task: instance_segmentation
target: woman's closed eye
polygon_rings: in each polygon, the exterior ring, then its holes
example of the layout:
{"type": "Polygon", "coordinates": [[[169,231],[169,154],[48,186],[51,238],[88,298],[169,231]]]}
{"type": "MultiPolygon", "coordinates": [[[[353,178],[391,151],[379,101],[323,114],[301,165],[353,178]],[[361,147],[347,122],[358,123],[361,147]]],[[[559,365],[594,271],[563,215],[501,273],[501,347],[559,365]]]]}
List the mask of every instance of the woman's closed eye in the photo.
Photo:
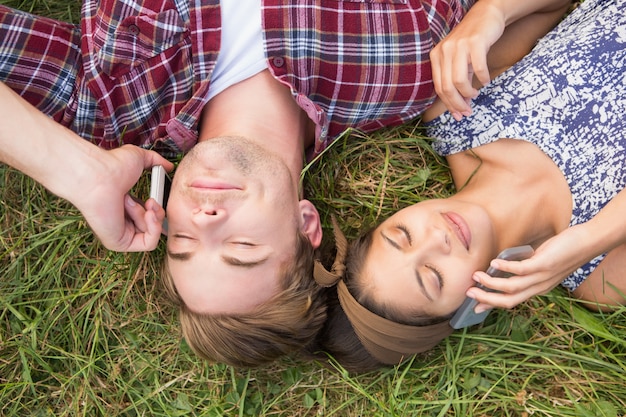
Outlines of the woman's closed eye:
{"type": "Polygon", "coordinates": [[[382,230],[379,232],[382,237],[386,242],[397,250],[402,251],[406,244],[410,247],[412,244],[412,238],[410,233],[407,227],[402,224],[395,224],[387,231],[382,230]]]}
{"type": "Polygon", "coordinates": [[[438,292],[440,293],[443,287],[444,283],[444,278],[442,272],[434,266],[429,264],[425,267],[432,271],[436,279],[438,292]]]}
{"type": "Polygon", "coordinates": [[[395,225],[395,228],[399,230],[407,241],[410,247],[411,245],[412,247],[412,242],[413,242],[411,234],[407,227],[403,224],[400,223],[395,225]]]}

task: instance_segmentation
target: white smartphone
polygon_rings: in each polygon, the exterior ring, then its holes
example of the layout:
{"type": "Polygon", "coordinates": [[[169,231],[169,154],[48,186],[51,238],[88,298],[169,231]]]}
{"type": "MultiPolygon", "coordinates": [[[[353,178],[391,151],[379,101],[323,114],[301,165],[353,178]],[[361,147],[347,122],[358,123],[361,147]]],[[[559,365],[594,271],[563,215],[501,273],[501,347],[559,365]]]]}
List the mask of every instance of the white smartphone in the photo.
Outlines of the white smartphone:
{"type": "MultiPolygon", "coordinates": [[[[164,209],[167,207],[167,202],[171,186],[171,179],[165,170],[162,166],[157,165],[157,166],[152,167],[151,176],[150,197],[155,199],[164,209]]],[[[167,235],[167,231],[168,227],[167,218],[164,218],[162,225],[162,234],[167,235]]]]}
{"type": "MultiPolygon", "coordinates": [[[[474,311],[478,303],[474,298],[467,297],[461,306],[456,312],[450,321],[450,325],[455,329],[458,329],[478,324],[485,320],[490,311],[488,310],[478,314],[474,311]]],[[[518,261],[526,259],[532,256],[534,252],[533,248],[529,245],[524,245],[503,250],[498,256],[499,259],[518,261]]],[[[486,272],[489,276],[501,278],[508,278],[512,274],[489,267],[486,272]]],[[[491,290],[477,283],[476,286],[487,291],[495,292],[495,290],[491,290]]]]}
{"type": "Polygon", "coordinates": [[[171,185],[171,180],[169,176],[163,167],[159,165],[152,167],[151,176],[150,197],[154,199],[165,209],[167,205],[167,201],[171,185]]]}

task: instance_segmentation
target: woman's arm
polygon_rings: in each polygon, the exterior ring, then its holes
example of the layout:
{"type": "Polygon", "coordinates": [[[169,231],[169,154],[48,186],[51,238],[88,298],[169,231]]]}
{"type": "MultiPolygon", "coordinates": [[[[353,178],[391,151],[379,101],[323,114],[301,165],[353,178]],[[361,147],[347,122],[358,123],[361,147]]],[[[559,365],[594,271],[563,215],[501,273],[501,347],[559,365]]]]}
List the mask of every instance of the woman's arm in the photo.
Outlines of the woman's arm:
{"type": "Polygon", "coordinates": [[[477,288],[469,289],[467,294],[480,302],[477,311],[485,310],[492,307],[511,308],[536,295],[547,293],[580,266],[602,253],[609,252],[607,257],[588,279],[593,281],[584,281],[581,293],[577,295],[587,300],[605,303],[620,304],[624,302],[623,296],[626,292],[626,260],[620,256],[612,256],[614,251],[625,252],[626,245],[626,190],[622,190],[591,220],[569,228],[543,243],[530,259],[518,262],[510,262],[499,260],[492,261],[491,265],[499,269],[513,273],[515,276],[505,280],[491,277],[484,273],[479,272],[475,273],[476,280],[485,286],[502,292],[501,294],[485,292],[477,288]],[[618,292],[613,291],[611,285],[617,287],[618,292]]]}
{"type": "Polygon", "coordinates": [[[73,203],[81,212],[95,233],[107,248],[120,251],[134,251],[151,250],[156,247],[161,231],[161,223],[166,213],[153,200],[149,200],[144,207],[131,199],[128,193],[145,169],[157,164],[164,165],[168,171],[174,166],[156,153],[128,145],[112,151],[102,150],[54,121],[29,104],[4,84],[0,82],[0,160],[31,177],[55,194],[73,203]]]}
{"type": "Polygon", "coordinates": [[[471,111],[469,100],[477,95],[476,83],[479,87],[490,82],[490,68],[503,68],[511,65],[522,57],[534,43],[538,37],[542,36],[557,23],[571,4],[571,0],[533,0],[521,1],[499,0],[479,0],[468,12],[461,22],[453,29],[449,35],[434,48],[430,55],[433,73],[433,79],[436,91],[443,104],[458,121],[464,115],[469,115],[471,111]],[[509,39],[500,43],[501,47],[491,52],[492,47],[500,39],[510,26],[509,39]]]}

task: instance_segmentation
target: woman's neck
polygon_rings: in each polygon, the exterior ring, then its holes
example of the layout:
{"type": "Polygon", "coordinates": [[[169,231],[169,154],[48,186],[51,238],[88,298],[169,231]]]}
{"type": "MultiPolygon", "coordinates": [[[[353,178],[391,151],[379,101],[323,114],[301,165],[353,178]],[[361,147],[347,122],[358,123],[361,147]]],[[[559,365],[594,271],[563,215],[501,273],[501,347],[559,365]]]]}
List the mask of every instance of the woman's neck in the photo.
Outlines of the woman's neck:
{"type": "Polygon", "coordinates": [[[525,244],[537,245],[569,226],[572,209],[571,193],[564,176],[551,159],[532,143],[520,140],[501,139],[496,142],[455,155],[448,158],[458,192],[454,197],[479,204],[487,211],[493,221],[498,249],[525,244]]]}

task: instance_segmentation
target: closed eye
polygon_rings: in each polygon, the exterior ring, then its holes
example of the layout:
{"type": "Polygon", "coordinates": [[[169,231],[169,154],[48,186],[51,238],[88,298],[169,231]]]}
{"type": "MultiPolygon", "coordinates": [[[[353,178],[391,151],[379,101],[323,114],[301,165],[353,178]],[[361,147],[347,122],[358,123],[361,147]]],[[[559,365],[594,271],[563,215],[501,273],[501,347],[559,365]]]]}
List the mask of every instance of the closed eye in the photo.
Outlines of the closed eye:
{"type": "Polygon", "coordinates": [[[432,271],[435,275],[438,281],[440,290],[443,288],[444,281],[443,276],[439,270],[435,267],[431,265],[426,265],[426,267],[432,271]]]}
{"type": "Polygon", "coordinates": [[[195,240],[191,237],[186,235],[180,234],[174,234],[173,237],[180,239],[195,240]]]}
{"type": "Polygon", "coordinates": [[[406,239],[409,244],[409,246],[412,246],[412,238],[411,234],[408,229],[404,224],[397,224],[395,227],[399,230],[404,234],[406,239]]]}

